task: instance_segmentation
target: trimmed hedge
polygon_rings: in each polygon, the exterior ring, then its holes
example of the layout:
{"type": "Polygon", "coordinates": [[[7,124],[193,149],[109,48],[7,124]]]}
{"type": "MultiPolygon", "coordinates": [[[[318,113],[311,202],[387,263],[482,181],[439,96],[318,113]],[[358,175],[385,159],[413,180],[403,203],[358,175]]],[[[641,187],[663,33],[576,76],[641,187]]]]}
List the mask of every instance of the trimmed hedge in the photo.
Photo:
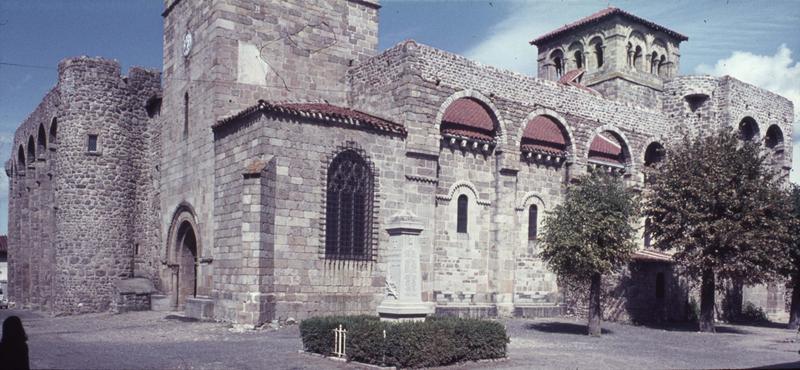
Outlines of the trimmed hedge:
{"type": "Polygon", "coordinates": [[[300,327],[303,344],[306,351],[318,353],[328,356],[332,353],[334,337],[333,331],[340,323],[347,331],[347,345],[346,350],[348,360],[378,365],[402,367],[427,367],[447,365],[460,362],[504,358],[509,341],[504,326],[497,322],[471,319],[447,318],[429,318],[423,322],[404,322],[398,323],[382,322],[375,316],[340,316],[312,318],[302,321],[300,327]]]}

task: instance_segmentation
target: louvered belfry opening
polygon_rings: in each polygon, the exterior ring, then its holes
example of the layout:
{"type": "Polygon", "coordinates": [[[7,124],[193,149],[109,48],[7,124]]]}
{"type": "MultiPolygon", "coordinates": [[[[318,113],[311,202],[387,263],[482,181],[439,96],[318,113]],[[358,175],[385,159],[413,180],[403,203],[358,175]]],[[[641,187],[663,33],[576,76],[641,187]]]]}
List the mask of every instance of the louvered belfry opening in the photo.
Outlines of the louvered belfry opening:
{"type": "Polygon", "coordinates": [[[332,161],[328,169],[326,207],[326,217],[325,252],[326,258],[333,259],[358,260],[372,260],[372,228],[374,189],[373,182],[373,173],[367,161],[358,153],[352,150],[346,150],[336,156],[332,161]]]}

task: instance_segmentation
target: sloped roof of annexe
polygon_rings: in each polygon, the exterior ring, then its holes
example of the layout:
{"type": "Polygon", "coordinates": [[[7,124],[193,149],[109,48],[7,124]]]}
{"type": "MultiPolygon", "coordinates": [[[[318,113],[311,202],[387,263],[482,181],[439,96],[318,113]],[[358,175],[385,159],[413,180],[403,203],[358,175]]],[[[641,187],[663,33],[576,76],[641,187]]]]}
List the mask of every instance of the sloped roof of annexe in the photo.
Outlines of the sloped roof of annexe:
{"type": "Polygon", "coordinates": [[[622,164],[620,157],[622,153],[622,147],[616,140],[607,137],[601,133],[598,133],[595,137],[590,145],[589,158],[592,159],[597,159],[606,162],[611,161],[622,164]]]}
{"type": "Polygon", "coordinates": [[[333,105],[326,103],[270,103],[260,99],[257,104],[247,108],[232,116],[220,120],[212,126],[212,129],[217,129],[221,127],[257,112],[268,112],[288,115],[298,117],[308,118],[358,127],[362,127],[394,134],[405,135],[407,132],[403,125],[369,114],[352,109],[333,105]]]}
{"type": "Polygon", "coordinates": [[[641,261],[664,262],[673,262],[671,255],[666,253],[655,250],[649,249],[637,250],[632,256],[632,259],[641,261]]]}
{"type": "Polygon", "coordinates": [[[494,128],[494,119],[487,109],[482,104],[475,100],[470,98],[461,98],[456,100],[448,106],[442,118],[442,122],[450,123],[491,132],[494,128]]]}
{"type": "Polygon", "coordinates": [[[523,133],[523,138],[537,140],[560,145],[566,145],[566,141],[558,124],[553,118],[545,115],[540,115],[535,117],[527,123],[526,127],[523,133]]]}
{"type": "Polygon", "coordinates": [[[680,41],[687,41],[688,37],[677,32],[655,23],[639,17],[615,7],[609,7],[595,13],[563,26],[545,34],[529,42],[532,45],[540,46],[540,44],[553,39],[568,31],[595,23],[615,15],[619,15],[623,17],[643,24],[665,33],[676,38],[680,41]]]}

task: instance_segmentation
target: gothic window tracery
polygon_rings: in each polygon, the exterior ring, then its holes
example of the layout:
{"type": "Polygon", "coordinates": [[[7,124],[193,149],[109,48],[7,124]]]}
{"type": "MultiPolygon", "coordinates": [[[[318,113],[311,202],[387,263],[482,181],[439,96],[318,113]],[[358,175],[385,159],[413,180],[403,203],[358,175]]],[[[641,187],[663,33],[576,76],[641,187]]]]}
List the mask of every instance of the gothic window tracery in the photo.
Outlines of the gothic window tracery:
{"type": "Polygon", "coordinates": [[[374,197],[373,172],[368,163],[360,154],[353,150],[345,150],[337,155],[332,161],[328,169],[327,182],[325,251],[326,258],[353,260],[367,260],[372,258],[372,233],[373,201],[374,197]]]}

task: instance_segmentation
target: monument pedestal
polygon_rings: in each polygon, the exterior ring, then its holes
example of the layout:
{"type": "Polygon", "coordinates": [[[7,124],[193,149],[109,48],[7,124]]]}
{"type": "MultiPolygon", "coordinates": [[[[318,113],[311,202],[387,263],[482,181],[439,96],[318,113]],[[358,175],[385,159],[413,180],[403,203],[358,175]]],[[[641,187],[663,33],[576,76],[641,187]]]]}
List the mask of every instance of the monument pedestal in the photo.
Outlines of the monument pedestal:
{"type": "Polygon", "coordinates": [[[386,229],[390,236],[390,244],[387,256],[388,264],[388,273],[386,279],[386,289],[384,298],[377,310],[382,321],[420,321],[435,311],[434,302],[423,302],[421,298],[421,279],[419,238],[424,226],[417,216],[408,211],[401,211],[390,218],[386,229]]]}

